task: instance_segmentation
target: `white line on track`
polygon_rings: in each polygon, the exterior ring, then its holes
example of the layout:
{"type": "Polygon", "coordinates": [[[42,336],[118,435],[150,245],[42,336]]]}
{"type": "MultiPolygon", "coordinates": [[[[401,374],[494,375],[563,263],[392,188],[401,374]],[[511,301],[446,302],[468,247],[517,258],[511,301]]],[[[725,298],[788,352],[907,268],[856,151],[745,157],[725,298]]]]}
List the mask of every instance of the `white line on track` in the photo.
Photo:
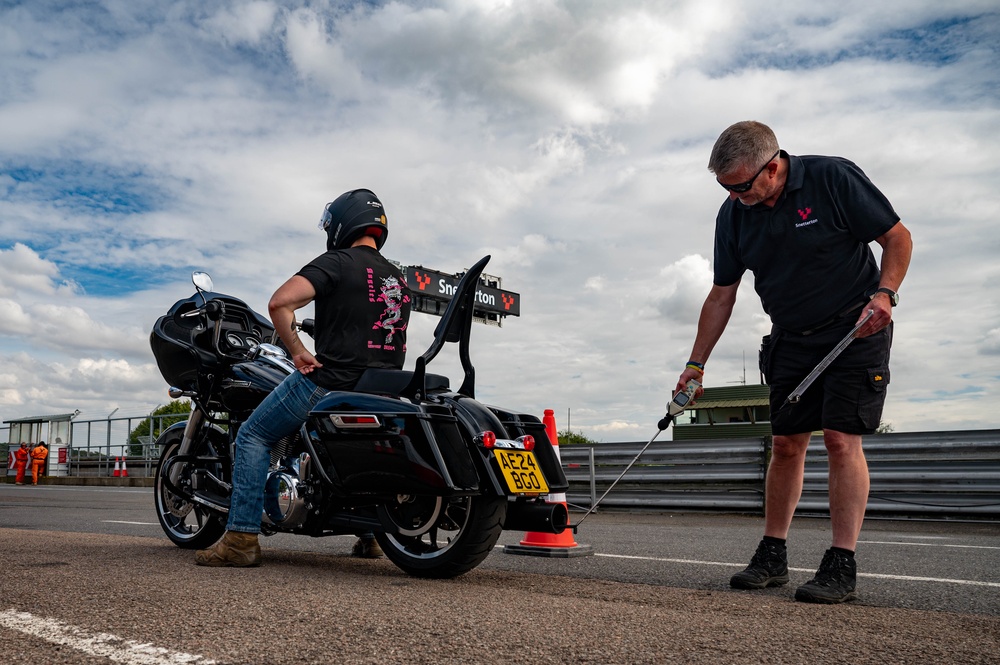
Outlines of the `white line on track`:
{"type": "Polygon", "coordinates": [[[897,545],[902,546],[934,547],[939,548],[977,549],[994,550],[1000,550],[1000,547],[992,546],[969,545],[953,544],[931,543],[909,542],[887,541],[858,541],[859,544],[897,545]]]}
{"type": "MultiPolygon", "coordinates": [[[[932,582],[939,583],[1000,588],[1000,583],[969,580],[881,574],[871,573],[858,573],[858,577],[864,577],[878,579],[905,581],[932,582]]],[[[642,560],[672,563],[719,566],[743,568],[746,564],[680,559],[676,559],[610,554],[595,553],[596,557],[601,557],[636,560],[642,560]]],[[[789,571],[815,573],[815,569],[789,568],[789,571]]]]}
{"type": "Polygon", "coordinates": [[[129,640],[107,633],[92,633],[57,620],[43,617],[37,617],[32,614],[11,609],[0,612],[0,626],[56,644],[72,648],[91,656],[104,658],[127,665],[210,665],[215,662],[198,655],[173,651],[146,643],[129,640]]]}
{"type": "Polygon", "coordinates": [[[155,526],[159,523],[149,523],[132,521],[112,520],[103,520],[100,522],[105,523],[125,524],[134,525],[146,525],[155,526]]]}

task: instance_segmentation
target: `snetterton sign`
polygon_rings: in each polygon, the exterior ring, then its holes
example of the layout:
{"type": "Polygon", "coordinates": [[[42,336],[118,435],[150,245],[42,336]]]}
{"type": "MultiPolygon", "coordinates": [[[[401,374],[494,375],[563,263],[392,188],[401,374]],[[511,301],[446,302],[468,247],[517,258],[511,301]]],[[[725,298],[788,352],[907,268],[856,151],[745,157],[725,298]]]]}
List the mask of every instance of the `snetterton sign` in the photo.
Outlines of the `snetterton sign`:
{"type": "MultiPolygon", "coordinates": [[[[414,295],[414,310],[439,315],[443,313],[456,290],[462,275],[451,275],[417,266],[406,266],[404,272],[407,284],[414,295]]],[[[482,275],[474,300],[474,313],[488,322],[498,323],[504,316],[520,316],[520,295],[516,293],[499,288],[500,278],[482,275]]]]}

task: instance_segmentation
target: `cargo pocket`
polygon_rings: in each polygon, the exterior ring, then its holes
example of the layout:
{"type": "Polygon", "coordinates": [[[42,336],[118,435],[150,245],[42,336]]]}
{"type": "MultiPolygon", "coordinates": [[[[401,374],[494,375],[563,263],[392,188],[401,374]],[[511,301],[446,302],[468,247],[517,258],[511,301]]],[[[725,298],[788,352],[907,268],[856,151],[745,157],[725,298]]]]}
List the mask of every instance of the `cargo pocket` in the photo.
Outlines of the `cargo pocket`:
{"type": "Polygon", "coordinates": [[[865,384],[859,395],[858,414],[865,427],[872,430],[877,429],[880,425],[886,394],[886,390],[890,380],[890,373],[888,367],[868,369],[865,384]]]}
{"type": "Polygon", "coordinates": [[[769,384],[771,376],[770,370],[771,368],[771,360],[774,344],[777,336],[773,334],[769,334],[762,337],[761,345],[758,356],[759,368],[764,384],[769,384]]]}

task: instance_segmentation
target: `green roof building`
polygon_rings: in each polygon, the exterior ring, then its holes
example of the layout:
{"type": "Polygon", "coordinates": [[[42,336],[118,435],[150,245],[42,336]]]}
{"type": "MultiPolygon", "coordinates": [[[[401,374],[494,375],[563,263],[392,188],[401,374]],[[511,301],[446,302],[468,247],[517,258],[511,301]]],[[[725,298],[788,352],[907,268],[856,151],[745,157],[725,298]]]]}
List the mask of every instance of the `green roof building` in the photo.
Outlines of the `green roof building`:
{"type": "Polygon", "coordinates": [[[771,436],[769,398],[769,386],[759,384],[706,388],[702,397],[682,414],[674,424],[673,440],[740,438],[771,436]]]}

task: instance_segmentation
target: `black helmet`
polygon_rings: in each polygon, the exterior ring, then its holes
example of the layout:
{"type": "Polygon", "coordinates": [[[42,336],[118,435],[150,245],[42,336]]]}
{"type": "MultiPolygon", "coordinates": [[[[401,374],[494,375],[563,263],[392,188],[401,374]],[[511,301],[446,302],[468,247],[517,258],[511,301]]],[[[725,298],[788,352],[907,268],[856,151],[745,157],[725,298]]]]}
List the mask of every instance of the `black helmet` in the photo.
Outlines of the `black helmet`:
{"type": "Polygon", "coordinates": [[[349,248],[361,235],[371,235],[375,240],[377,249],[381,249],[387,237],[388,231],[384,207],[376,195],[369,189],[358,189],[344,193],[332,202],[327,204],[319,224],[319,228],[326,231],[328,236],[327,250],[342,249],[349,248]]]}

